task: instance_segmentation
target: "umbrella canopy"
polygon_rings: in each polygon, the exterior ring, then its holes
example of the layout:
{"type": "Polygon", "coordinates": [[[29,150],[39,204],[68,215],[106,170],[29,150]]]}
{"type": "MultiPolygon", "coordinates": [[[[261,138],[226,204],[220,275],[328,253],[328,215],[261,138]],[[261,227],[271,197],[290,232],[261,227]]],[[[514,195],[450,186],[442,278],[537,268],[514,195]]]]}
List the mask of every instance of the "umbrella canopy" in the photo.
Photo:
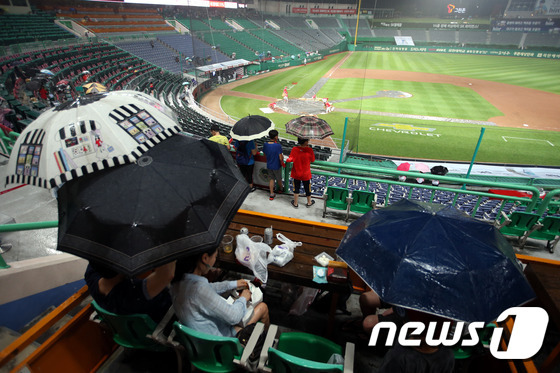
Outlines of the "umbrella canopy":
{"type": "Polygon", "coordinates": [[[429,166],[423,163],[415,163],[414,168],[415,166],[415,170],[424,173],[430,173],[430,169],[429,166]]]}
{"type": "Polygon", "coordinates": [[[383,209],[370,211],[350,225],[336,252],[383,300],[391,304],[456,320],[469,322],[494,320],[507,308],[520,305],[534,298],[534,293],[526,279],[510,245],[501,233],[493,225],[477,220],[450,206],[410,201],[404,199],[383,209]]]}
{"type": "Polygon", "coordinates": [[[67,79],[63,79],[61,80],[56,83],[56,86],[68,86],[70,83],[71,82],[67,79]]]}
{"type": "Polygon", "coordinates": [[[90,82],[92,83],[87,83],[83,85],[84,90],[85,88],[85,93],[88,94],[100,93],[107,92],[107,87],[104,85],[100,83],[94,82],[90,82]]]}
{"type": "Polygon", "coordinates": [[[51,70],[47,69],[41,69],[40,72],[41,73],[51,76],[55,76],[55,75],[51,70]]]}
{"type": "Polygon", "coordinates": [[[406,162],[403,162],[397,166],[397,170],[402,171],[409,171],[411,166],[410,163],[406,162]]]}
{"type": "Polygon", "coordinates": [[[432,167],[430,170],[431,173],[435,175],[439,175],[443,176],[447,174],[448,172],[448,171],[447,167],[440,165],[439,165],[432,167]]]}
{"type": "Polygon", "coordinates": [[[291,120],[286,123],[286,132],[296,136],[299,138],[310,139],[323,139],[334,134],[329,124],[324,120],[312,115],[306,115],[291,120]]]}
{"type": "Polygon", "coordinates": [[[25,84],[25,88],[30,91],[35,91],[40,89],[43,84],[41,80],[37,79],[33,79],[31,80],[25,84]]]}
{"type": "Polygon", "coordinates": [[[58,232],[58,249],[102,264],[118,272],[132,276],[187,255],[193,255],[218,246],[231,220],[249,192],[249,186],[238,169],[232,157],[224,146],[208,140],[194,140],[178,134],[162,142],[148,151],[135,163],[105,170],[73,180],[63,185],[58,192],[59,227],[58,232]]]}
{"type": "Polygon", "coordinates": [[[144,151],[181,130],[176,124],[176,118],[172,111],[149,95],[134,91],[116,91],[102,94],[84,96],[74,101],[69,101],[43,113],[22,131],[14,145],[7,167],[6,184],[22,183],[35,185],[50,189],[74,178],[106,168],[135,161],[144,151]]]}
{"type": "Polygon", "coordinates": [[[255,115],[250,115],[240,119],[240,120],[235,123],[230,132],[230,136],[234,139],[241,141],[246,141],[258,139],[267,136],[269,131],[275,128],[274,123],[269,119],[263,116],[255,115]]]}

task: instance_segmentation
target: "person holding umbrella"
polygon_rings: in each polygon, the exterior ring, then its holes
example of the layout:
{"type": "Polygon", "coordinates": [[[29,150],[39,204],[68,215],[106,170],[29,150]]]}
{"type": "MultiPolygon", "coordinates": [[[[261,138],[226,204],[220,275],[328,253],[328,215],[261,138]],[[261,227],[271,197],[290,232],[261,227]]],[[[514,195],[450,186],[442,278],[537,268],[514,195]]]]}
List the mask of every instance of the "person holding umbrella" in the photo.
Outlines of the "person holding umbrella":
{"type": "Polygon", "coordinates": [[[426,336],[429,322],[436,322],[436,329],[434,335],[440,335],[444,318],[429,314],[412,310],[408,310],[407,315],[410,321],[420,322],[425,325],[424,331],[419,335],[410,335],[409,339],[416,339],[420,340],[419,346],[402,346],[399,342],[387,352],[378,371],[380,373],[397,373],[420,372],[443,373],[453,372],[455,360],[452,348],[445,346],[431,346],[426,343],[426,336]]]}
{"type": "Polygon", "coordinates": [[[282,146],[278,142],[278,131],[272,129],[269,133],[270,141],[263,143],[263,151],[267,160],[267,171],[269,179],[270,200],[272,201],[276,196],[274,191],[275,181],[278,183],[278,189],[281,193],[283,189],[282,176],[282,167],[285,167],[282,150],[282,146]]]}
{"type": "Polygon", "coordinates": [[[299,208],[298,202],[299,192],[301,184],[303,184],[307,201],[306,207],[311,207],[315,202],[311,197],[310,182],[312,175],[311,176],[310,164],[315,161],[315,156],[313,151],[309,146],[309,139],[298,138],[298,146],[292,148],[290,155],[287,160],[287,162],[293,162],[293,167],[291,173],[291,177],[293,178],[294,188],[293,190],[294,198],[291,203],[294,208],[299,208]]]}
{"type": "Polygon", "coordinates": [[[174,276],[176,265],[176,261],[155,268],[146,278],[129,277],[118,273],[102,265],[90,262],[87,267],[84,277],[91,295],[96,302],[107,311],[123,315],[138,313],[149,315],[157,324],[163,318],[171,306],[171,298],[168,287],[174,276]]]}
{"type": "Polygon", "coordinates": [[[258,151],[253,140],[247,141],[243,141],[235,140],[234,144],[236,151],[236,158],[237,164],[239,168],[245,179],[250,186],[250,192],[253,192],[257,189],[253,185],[254,154],[255,156],[258,151]]]}

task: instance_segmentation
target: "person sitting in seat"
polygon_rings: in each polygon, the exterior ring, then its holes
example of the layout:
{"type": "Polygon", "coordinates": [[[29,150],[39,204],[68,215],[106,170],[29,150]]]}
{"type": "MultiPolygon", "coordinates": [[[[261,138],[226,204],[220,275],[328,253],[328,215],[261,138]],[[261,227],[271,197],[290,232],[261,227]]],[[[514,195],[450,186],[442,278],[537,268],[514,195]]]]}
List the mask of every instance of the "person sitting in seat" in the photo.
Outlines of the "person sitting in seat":
{"type": "Polygon", "coordinates": [[[136,313],[147,314],[157,323],[162,320],[172,304],[168,286],[173,278],[175,271],[176,261],[155,268],[146,278],[127,277],[99,264],[90,262],[87,267],[84,277],[92,297],[101,307],[110,312],[123,315],[136,313]]]}
{"type": "Polygon", "coordinates": [[[420,340],[418,346],[403,346],[397,342],[386,354],[378,373],[398,373],[417,372],[448,373],[453,372],[455,360],[453,351],[451,347],[441,346],[431,346],[426,343],[426,336],[429,322],[436,322],[437,326],[434,333],[435,336],[440,336],[442,324],[446,320],[440,317],[413,310],[407,310],[407,316],[410,321],[415,321],[423,323],[425,327],[424,331],[419,335],[409,335],[408,339],[416,339],[420,340]]]}
{"type": "Polygon", "coordinates": [[[374,326],[380,322],[385,321],[391,321],[396,323],[399,328],[404,322],[404,314],[401,312],[395,312],[395,309],[389,304],[383,301],[372,289],[361,294],[359,298],[359,304],[363,316],[362,327],[365,332],[370,333],[374,326]],[[378,309],[386,309],[383,313],[379,314],[377,312],[378,309]]]}
{"type": "MultiPolygon", "coordinates": [[[[210,283],[205,276],[215,264],[218,253],[217,247],[198,255],[178,262],[175,276],[172,282],[171,290],[174,310],[180,322],[184,325],[192,329],[209,334],[219,336],[236,337],[243,328],[240,324],[247,310],[247,303],[251,298],[251,293],[248,289],[248,282],[244,280],[235,280],[210,283]],[[234,289],[242,290],[239,298],[230,305],[220,294],[234,289]]],[[[255,306],[253,314],[246,324],[245,328],[260,321],[264,323],[267,329],[270,323],[267,305],[262,302],[255,306]]]]}

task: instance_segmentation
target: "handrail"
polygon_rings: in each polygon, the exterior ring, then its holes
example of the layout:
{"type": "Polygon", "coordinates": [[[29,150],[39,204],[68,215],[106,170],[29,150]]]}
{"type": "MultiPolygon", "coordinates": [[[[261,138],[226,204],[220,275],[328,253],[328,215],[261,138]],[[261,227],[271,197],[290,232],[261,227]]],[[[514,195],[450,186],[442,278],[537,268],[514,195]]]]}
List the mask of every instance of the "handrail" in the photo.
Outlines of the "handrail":
{"type": "MultiPolygon", "coordinates": [[[[533,193],[526,210],[533,210],[540,199],[540,192],[537,187],[525,185],[497,182],[490,182],[482,180],[477,180],[454,177],[429,174],[416,172],[402,171],[392,169],[370,166],[350,165],[321,161],[315,161],[312,167],[321,167],[336,170],[352,170],[366,172],[372,174],[376,174],[398,176],[404,176],[416,178],[422,178],[430,180],[435,179],[444,182],[461,185],[466,183],[468,184],[486,187],[497,187],[518,190],[523,190],[533,193]]],[[[519,197],[505,196],[496,194],[492,194],[493,197],[502,197],[509,200],[527,201],[527,198],[519,197]]],[[[372,180],[373,181],[399,185],[412,186],[408,183],[401,183],[401,182],[384,179],[380,181],[372,180]]],[[[450,190],[454,192],[460,192],[455,189],[447,189],[439,187],[432,187],[425,185],[419,185],[416,187],[431,189],[439,189],[450,190]]],[[[341,174],[337,174],[336,177],[355,179],[360,179],[359,176],[341,174]]],[[[468,191],[468,194],[478,194],[472,191],[468,191]]]]}
{"type": "Polygon", "coordinates": [[[0,225],[0,233],[5,232],[10,232],[28,230],[41,229],[54,228],[58,228],[58,221],[54,220],[53,221],[31,222],[6,224],[0,225]]]}
{"type": "Polygon", "coordinates": [[[560,194],[560,189],[554,189],[546,194],[546,195],[538,209],[536,213],[541,216],[546,210],[553,197],[559,194],[560,194]]]}
{"type": "Polygon", "coordinates": [[[12,131],[7,135],[6,136],[2,130],[0,130],[0,140],[2,143],[2,147],[6,150],[8,155],[10,154],[16,141],[20,134],[14,131],[12,131]]]}

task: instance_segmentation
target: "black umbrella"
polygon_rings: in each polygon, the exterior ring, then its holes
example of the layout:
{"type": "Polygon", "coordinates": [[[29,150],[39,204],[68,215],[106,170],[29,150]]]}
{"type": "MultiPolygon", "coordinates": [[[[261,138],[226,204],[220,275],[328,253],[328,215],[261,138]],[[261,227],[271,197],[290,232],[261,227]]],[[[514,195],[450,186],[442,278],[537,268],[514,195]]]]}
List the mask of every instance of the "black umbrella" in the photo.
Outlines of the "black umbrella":
{"type": "Polygon", "coordinates": [[[35,91],[40,89],[43,84],[44,83],[40,80],[33,79],[31,80],[25,84],[25,88],[30,91],[35,91]]]}
{"type": "Polygon", "coordinates": [[[493,225],[477,220],[450,206],[410,201],[404,199],[385,208],[368,212],[350,225],[336,253],[385,301],[391,304],[460,321],[492,321],[508,308],[520,305],[534,298],[534,293],[526,279],[511,246],[501,233],[493,225]]]}
{"type": "Polygon", "coordinates": [[[137,163],[111,168],[72,180],[64,184],[58,192],[59,223],[58,240],[58,249],[105,265],[119,272],[131,276],[166,263],[186,255],[196,254],[213,247],[217,247],[228,225],[249,192],[249,188],[226,148],[209,140],[194,140],[181,135],[176,135],[158,144],[138,159],[137,163]]]}
{"type": "Polygon", "coordinates": [[[269,131],[275,128],[274,123],[269,119],[263,116],[255,115],[250,115],[240,119],[240,120],[235,123],[230,132],[230,136],[234,139],[241,141],[246,141],[258,139],[267,136],[269,131]]]}
{"type": "Polygon", "coordinates": [[[445,175],[448,173],[448,169],[444,166],[438,165],[439,166],[435,166],[430,169],[431,174],[444,176],[445,175]]]}
{"type": "Polygon", "coordinates": [[[334,134],[329,124],[325,120],[313,115],[306,115],[293,119],[286,123],[286,132],[296,136],[299,138],[310,139],[323,139],[334,134]]]}

